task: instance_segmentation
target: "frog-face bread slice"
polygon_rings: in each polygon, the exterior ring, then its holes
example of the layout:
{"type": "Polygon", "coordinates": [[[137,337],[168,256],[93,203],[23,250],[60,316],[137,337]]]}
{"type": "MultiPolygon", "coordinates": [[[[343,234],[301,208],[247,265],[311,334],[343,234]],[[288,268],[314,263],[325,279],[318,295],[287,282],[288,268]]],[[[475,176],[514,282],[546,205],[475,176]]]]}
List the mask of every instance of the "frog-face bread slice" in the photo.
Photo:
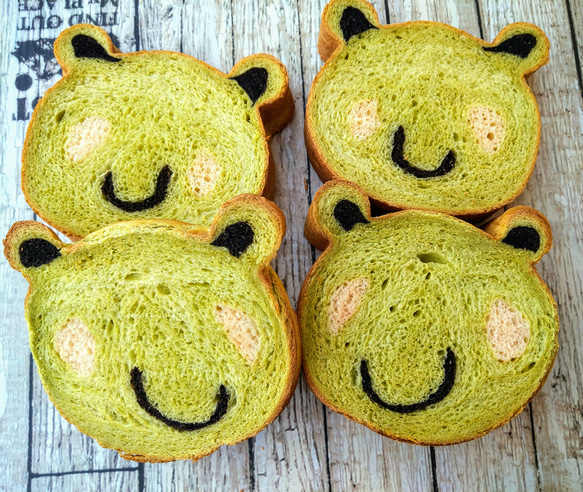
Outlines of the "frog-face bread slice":
{"type": "Polygon", "coordinates": [[[299,374],[299,337],[296,318],[281,282],[268,264],[278,249],[285,230],[284,216],[274,204],[254,195],[244,195],[224,204],[211,229],[167,220],[139,220],[110,225],[71,245],[62,244],[50,229],[36,222],[19,222],[12,227],[5,241],[5,253],[12,266],[23,273],[31,284],[25,305],[31,347],[45,391],[64,417],[103,446],[117,450],[124,458],[140,461],[165,461],[201,458],[224,444],[234,444],[258,433],[280,413],[291,397],[299,374]]]}
{"type": "Polygon", "coordinates": [[[524,80],[548,60],[549,43],[543,32],[534,25],[523,23],[512,24],[503,29],[491,44],[449,26],[433,22],[414,22],[382,26],[372,5],[363,0],[334,0],[323,11],[318,47],[325,64],[313,82],[306,109],[305,138],[310,160],[323,181],[339,178],[355,182],[381,207],[392,209],[424,209],[473,218],[492,212],[513,200],[524,188],[532,172],[539,146],[540,120],[536,101],[524,80]]]}
{"type": "Polygon", "coordinates": [[[542,386],[552,366],[558,347],[558,314],[554,300],[533,266],[551,247],[551,230],[544,216],[527,207],[514,207],[489,224],[485,232],[448,215],[424,211],[403,211],[376,218],[371,217],[368,198],[356,185],[332,180],[319,190],[309,211],[305,235],[319,248],[326,248],[307,276],[298,299],[298,316],[302,341],[304,375],[314,393],[330,408],[382,434],[403,441],[427,445],[453,444],[476,438],[501,425],[520,412],[542,386]]]}
{"type": "Polygon", "coordinates": [[[285,67],[270,55],[252,55],[240,61],[228,75],[187,55],[165,51],[120,53],[103,29],[80,23],[63,32],[55,43],[55,55],[63,69],[64,76],[38,103],[30,123],[23,151],[22,185],[27,201],[40,217],[72,238],[78,238],[113,222],[144,218],[164,218],[209,226],[220,206],[229,199],[244,193],[271,196],[274,184],[273,164],[266,139],[291,119],[294,107],[285,67]]]}

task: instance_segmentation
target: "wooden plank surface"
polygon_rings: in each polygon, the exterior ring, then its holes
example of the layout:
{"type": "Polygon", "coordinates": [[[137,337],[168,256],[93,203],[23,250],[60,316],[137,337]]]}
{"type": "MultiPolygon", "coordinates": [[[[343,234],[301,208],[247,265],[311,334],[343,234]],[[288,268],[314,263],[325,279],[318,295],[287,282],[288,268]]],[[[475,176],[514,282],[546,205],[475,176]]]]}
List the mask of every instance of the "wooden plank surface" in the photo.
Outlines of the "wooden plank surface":
{"type": "MultiPolygon", "coordinates": [[[[554,229],[555,247],[542,261],[539,270],[548,283],[561,309],[561,348],[549,381],[527,410],[509,424],[476,441],[446,448],[422,448],[388,440],[323,407],[301,381],[290,403],[277,420],[255,438],[233,447],[225,447],[196,463],[138,464],[121,460],[115,452],[102,449],[63,420],[48,401],[31,362],[22,307],[27,283],[1,259],[0,264],[0,472],[0,490],[165,490],[287,490],[456,491],[583,490],[583,320],[579,308],[583,300],[583,230],[582,223],[583,120],[582,83],[580,69],[583,44],[583,8],[580,1],[474,0],[380,0],[373,2],[383,23],[422,19],[446,22],[490,41],[508,22],[531,21],[544,29],[552,42],[551,61],[530,79],[540,105],[543,128],[539,158],[534,175],[517,203],[531,205],[546,214],[554,229]]],[[[303,278],[318,254],[303,237],[304,219],[311,199],[321,183],[308,162],[303,141],[304,106],[313,79],[322,65],[316,47],[324,0],[219,0],[200,2],[176,0],[23,0],[0,2],[0,18],[6,19],[0,37],[0,96],[5,103],[0,108],[0,234],[2,238],[13,221],[35,218],[20,192],[19,159],[28,120],[35,100],[60,77],[46,48],[64,27],[81,21],[101,24],[116,37],[122,51],[159,48],[186,52],[226,72],[243,56],[261,52],[271,53],[286,64],[297,109],[292,123],[270,141],[278,173],[275,200],[287,217],[288,231],[274,265],[295,305],[303,278]]]]}
{"type": "MultiPolygon", "coordinates": [[[[1,305],[0,358],[0,470],[6,470],[0,476],[0,490],[7,490],[11,487],[20,490],[25,490],[28,482],[29,370],[28,332],[24,318],[23,301],[28,282],[14,275],[6,261],[0,261],[0,300],[1,305]]],[[[19,162],[20,148],[26,129],[26,121],[12,120],[18,109],[18,98],[22,99],[22,92],[16,86],[16,76],[19,72],[19,62],[10,53],[14,48],[17,37],[17,3],[1,2],[0,7],[0,18],[12,20],[0,31],[0,97],[3,102],[0,106],[0,221],[0,236],[4,237],[13,221],[30,219],[34,216],[22,198],[20,190],[19,162]]]]}

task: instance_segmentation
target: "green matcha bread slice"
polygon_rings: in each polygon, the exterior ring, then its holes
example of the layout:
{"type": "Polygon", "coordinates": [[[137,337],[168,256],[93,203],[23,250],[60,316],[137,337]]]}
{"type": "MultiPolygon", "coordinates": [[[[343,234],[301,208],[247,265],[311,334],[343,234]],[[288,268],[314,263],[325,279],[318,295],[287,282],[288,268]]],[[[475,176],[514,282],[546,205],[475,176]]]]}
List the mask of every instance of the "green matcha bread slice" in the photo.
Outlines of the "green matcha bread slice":
{"type": "Polygon", "coordinates": [[[363,0],[334,0],[324,8],[318,47],[325,64],[313,82],[306,108],[305,139],[310,161],[323,181],[337,178],[352,181],[362,187],[375,204],[386,209],[423,209],[472,218],[486,215],[509,203],[522,192],[533,170],[539,146],[540,119],[536,101],[524,79],[548,61],[549,43],[543,32],[533,24],[514,23],[503,29],[491,44],[450,26],[434,22],[414,22],[382,26],[372,5],[363,0]]]}
{"type": "Polygon", "coordinates": [[[227,75],[188,55],[165,51],[120,53],[103,29],[81,23],[64,31],[55,42],[55,55],[63,70],[63,77],[38,103],[31,119],[23,149],[22,186],[26,199],[35,212],[47,222],[70,237],[78,238],[113,222],[144,218],[162,218],[209,226],[221,205],[229,199],[244,193],[269,196],[273,193],[274,171],[267,140],[291,119],[294,107],[285,67],[271,55],[253,55],[243,59],[227,75]]]}
{"type": "Polygon", "coordinates": [[[45,390],[64,418],[106,447],[117,450],[125,459],[158,462],[203,457],[225,444],[233,445],[258,433],[280,413],[290,399],[298,379],[300,363],[299,338],[296,318],[281,282],[269,265],[277,250],[286,229],[283,214],[273,203],[254,195],[243,195],[223,204],[211,228],[164,220],[147,219],[112,224],[72,244],[63,244],[50,229],[36,222],[16,222],[4,241],[6,255],[11,265],[25,276],[31,285],[25,303],[31,349],[45,390]]]}
{"type": "Polygon", "coordinates": [[[528,207],[514,207],[489,224],[484,232],[457,218],[434,212],[409,210],[372,218],[366,193],[351,182],[330,181],[317,192],[306,222],[306,235],[315,246],[325,250],[309,272],[298,298],[298,317],[302,342],[303,369],[307,382],[318,398],[331,408],[383,435],[402,441],[426,445],[447,445],[474,439],[507,422],[519,413],[544,384],[557,353],[559,322],[555,301],[533,266],[551,248],[551,230],[545,217],[528,207]]]}

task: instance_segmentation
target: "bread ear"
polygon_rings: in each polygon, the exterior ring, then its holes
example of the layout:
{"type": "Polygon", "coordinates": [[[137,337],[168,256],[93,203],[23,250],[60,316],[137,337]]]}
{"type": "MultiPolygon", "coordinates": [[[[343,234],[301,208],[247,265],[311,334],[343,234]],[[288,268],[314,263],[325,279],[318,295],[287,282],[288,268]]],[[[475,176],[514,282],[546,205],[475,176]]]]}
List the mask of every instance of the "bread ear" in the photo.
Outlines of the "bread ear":
{"type": "Polygon", "coordinates": [[[54,48],[56,57],[63,70],[64,74],[76,69],[80,64],[93,63],[117,63],[121,61],[121,57],[114,56],[121,52],[116,48],[108,34],[102,29],[96,26],[85,24],[77,24],[61,33],[55,42],[54,48]]]}
{"type": "Polygon", "coordinates": [[[507,26],[499,33],[491,44],[483,47],[483,50],[490,53],[494,56],[506,57],[510,63],[518,67],[518,72],[522,75],[527,75],[535,71],[548,61],[550,43],[543,31],[535,25],[527,23],[515,23],[507,26]]]}
{"type": "Polygon", "coordinates": [[[304,231],[306,238],[316,247],[321,250],[325,249],[333,238],[351,231],[360,224],[368,224],[371,218],[370,211],[370,205],[367,195],[356,185],[348,181],[334,180],[326,183],[318,190],[309,209],[304,231]]]}
{"type": "Polygon", "coordinates": [[[550,226],[545,216],[533,209],[523,206],[518,206],[508,210],[499,217],[488,223],[484,230],[496,240],[513,247],[524,251],[530,258],[531,263],[536,263],[551,249],[552,243],[552,234],[550,226]]]}
{"type": "Polygon", "coordinates": [[[379,29],[380,23],[375,9],[369,2],[362,0],[334,0],[326,5],[322,15],[320,31],[318,43],[318,48],[321,58],[324,62],[341,46],[349,42],[353,37],[358,35],[371,29],[379,29]]]}
{"type": "Polygon", "coordinates": [[[60,250],[65,246],[51,229],[35,221],[22,221],[14,224],[9,231],[4,241],[4,253],[12,267],[17,270],[28,276],[28,272],[33,271],[55,260],[61,256],[60,250]]]}
{"type": "Polygon", "coordinates": [[[265,54],[255,54],[240,60],[233,68],[229,74],[229,78],[233,79],[243,90],[249,99],[251,105],[257,107],[263,122],[266,134],[268,136],[281,129],[290,121],[294,111],[294,100],[289,88],[289,78],[285,66],[273,56],[265,54]]]}
{"type": "Polygon", "coordinates": [[[265,265],[273,259],[280,245],[286,229],[285,218],[280,209],[272,202],[257,195],[243,194],[223,204],[211,228],[211,237],[210,244],[218,248],[226,248],[231,255],[238,258],[242,261],[246,261],[260,265],[265,265]]]}

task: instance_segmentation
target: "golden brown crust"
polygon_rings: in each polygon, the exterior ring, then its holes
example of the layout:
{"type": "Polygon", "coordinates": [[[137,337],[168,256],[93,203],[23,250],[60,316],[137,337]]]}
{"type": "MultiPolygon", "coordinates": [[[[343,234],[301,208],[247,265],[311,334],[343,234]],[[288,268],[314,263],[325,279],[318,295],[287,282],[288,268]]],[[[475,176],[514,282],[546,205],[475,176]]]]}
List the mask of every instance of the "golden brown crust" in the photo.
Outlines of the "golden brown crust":
{"type": "MultiPolygon", "coordinates": [[[[525,80],[542,66],[548,63],[548,54],[550,43],[543,31],[534,25],[526,23],[513,23],[502,29],[491,43],[485,41],[452,26],[437,22],[425,21],[406,22],[397,24],[380,25],[376,11],[370,3],[359,0],[362,4],[371,8],[377,20],[378,29],[396,29],[413,25],[439,25],[450,30],[458,35],[467,37],[484,47],[496,46],[506,35],[511,30],[515,30],[523,26],[536,30],[545,43],[547,57],[537,64],[525,70],[520,76],[521,82],[534,103],[537,120],[537,136],[535,150],[531,159],[531,164],[522,186],[511,196],[504,201],[479,210],[456,210],[430,207],[408,206],[393,202],[386,198],[375,195],[368,195],[377,207],[390,211],[416,208],[420,210],[440,212],[456,216],[468,221],[475,222],[483,219],[510,203],[523,192],[525,187],[533,172],[539,148],[541,131],[540,114],[535,96],[525,80]]],[[[326,21],[326,13],[339,0],[332,1],[324,8],[318,43],[320,55],[325,64],[320,70],[312,83],[306,106],[304,131],[305,141],[308,157],[320,179],[324,182],[335,179],[346,179],[334,171],[327,161],[317,142],[312,122],[314,90],[320,78],[343,47],[345,43],[330,28],[326,21]]]]}
{"type": "Polygon", "coordinates": [[[28,237],[41,237],[54,244],[60,249],[66,246],[51,229],[36,221],[21,221],[16,223],[11,227],[3,241],[4,249],[4,254],[12,268],[22,272],[26,279],[31,278],[26,274],[18,256],[18,248],[21,242],[28,237]]]}
{"type": "Polygon", "coordinates": [[[261,195],[262,196],[269,200],[273,200],[275,193],[276,173],[275,164],[269,142],[267,142],[268,149],[269,153],[269,161],[266,178],[266,181],[263,189],[261,195]]]}
{"type": "MultiPolygon", "coordinates": [[[[60,82],[65,80],[70,72],[70,68],[62,57],[60,45],[70,38],[71,33],[78,31],[93,31],[99,38],[104,40],[108,53],[122,59],[137,55],[158,54],[175,55],[202,65],[216,74],[226,79],[231,78],[243,64],[247,65],[252,64],[255,60],[260,61],[267,59],[278,67],[284,78],[284,82],[276,94],[254,105],[258,114],[262,132],[265,140],[266,158],[259,195],[272,198],[275,181],[275,165],[267,141],[268,137],[285,127],[293,117],[295,103],[289,87],[289,77],[285,66],[273,56],[266,54],[254,54],[239,61],[228,74],[224,73],[212,66],[187,54],[162,50],[157,50],[122,53],[113,43],[107,32],[100,27],[88,24],[77,24],[63,31],[55,41],[55,56],[63,71],[63,77],[44,93],[43,98],[56,88],[60,82]]],[[[32,128],[38,114],[43,106],[42,97],[35,108],[29,123],[24,141],[21,159],[21,177],[22,189],[25,199],[36,215],[74,241],[82,239],[71,231],[47,218],[39,206],[33,201],[26,185],[27,181],[25,177],[27,172],[28,150],[32,144],[31,139],[32,128]]]]}
{"type": "MultiPolygon", "coordinates": [[[[558,338],[559,326],[558,307],[548,287],[533,266],[551,248],[552,236],[549,224],[545,216],[536,210],[522,206],[517,206],[509,210],[488,224],[485,230],[479,229],[456,217],[449,217],[464,225],[470,230],[485,237],[497,241],[504,237],[509,225],[516,220],[527,220],[540,226],[544,232],[543,247],[539,250],[544,252],[531,258],[531,265],[529,273],[535,276],[547,293],[555,308],[555,341],[552,355],[549,362],[549,369],[540,384],[519,409],[487,429],[468,438],[453,442],[422,441],[409,437],[398,436],[382,430],[370,423],[349,414],[326,398],[319,390],[308,371],[304,353],[302,351],[302,365],[304,377],[310,389],[319,400],[332,410],[386,437],[406,443],[428,446],[437,446],[457,444],[478,438],[505,424],[522,411],[543,386],[550,372],[558,351],[558,338]]],[[[334,239],[332,235],[326,233],[318,220],[317,209],[320,200],[328,188],[340,185],[355,189],[365,201],[368,197],[365,192],[355,184],[348,181],[336,180],[324,184],[317,192],[309,209],[305,227],[305,236],[314,246],[323,251],[309,271],[304,281],[299,294],[296,308],[298,323],[302,322],[302,313],[307,302],[307,291],[325,257],[333,247],[334,239]]],[[[373,218],[370,213],[370,206],[364,210],[366,220],[373,223],[387,218],[412,213],[408,210],[400,211],[373,218]]],[[[446,214],[435,212],[426,212],[438,216],[446,216],[446,214]]],[[[300,334],[302,329],[300,324],[300,334]]]]}
{"type": "MultiPolygon", "coordinates": [[[[323,62],[327,62],[331,58],[335,56],[337,50],[341,48],[344,43],[343,39],[342,39],[333,32],[329,25],[328,16],[337,2],[331,0],[325,7],[322,14],[321,19],[320,31],[317,45],[318,47],[318,51],[323,62]]],[[[368,10],[370,15],[375,19],[374,25],[380,26],[380,22],[375,8],[369,3],[358,0],[360,7],[368,10]]]]}
{"type": "Polygon", "coordinates": [[[484,228],[484,231],[490,235],[494,240],[500,240],[505,237],[509,228],[516,224],[529,224],[535,226],[539,231],[541,238],[541,246],[538,251],[534,254],[532,261],[533,264],[537,263],[545,254],[549,252],[552,246],[552,231],[547,219],[543,214],[529,207],[523,206],[516,206],[506,211],[505,213],[489,222],[484,228]]]}
{"type": "MultiPolygon", "coordinates": [[[[244,437],[224,444],[235,445],[252,437],[260,432],[276,418],[287,405],[292,397],[299,378],[301,350],[298,322],[284,287],[277,275],[269,265],[279,248],[286,231],[285,217],[282,211],[273,203],[262,197],[250,194],[238,196],[223,204],[210,227],[198,226],[173,220],[159,219],[142,219],[112,224],[92,234],[91,241],[98,241],[113,229],[129,229],[136,227],[154,225],[166,225],[173,228],[173,232],[193,240],[209,242],[213,239],[231,208],[243,205],[250,205],[263,210],[275,219],[277,239],[272,252],[263,259],[258,269],[258,275],[283,325],[289,345],[290,368],[286,386],[274,410],[260,427],[244,437]]],[[[22,272],[30,284],[25,301],[26,310],[32,287],[32,280],[23,268],[17,255],[21,240],[30,237],[45,237],[61,249],[62,254],[69,254],[85,246],[85,239],[69,245],[62,243],[53,231],[41,223],[33,221],[23,221],[13,224],[4,241],[4,253],[13,268],[22,272]]],[[[180,459],[187,459],[195,461],[216,451],[219,445],[200,455],[176,456],[154,456],[133,454],[126,449],[116,449],[122,458],[132,461],[158,463],[174,461],[180,459]]],[[[65,420],[74,425],[61,410],[58,405],[49,395],[50,400],[65,420]]],[[[102,447],[108,447],[106,443],[91,435],[102,447]]],[[[89,435],[80,428],[81,433],[89,435]]]]}

